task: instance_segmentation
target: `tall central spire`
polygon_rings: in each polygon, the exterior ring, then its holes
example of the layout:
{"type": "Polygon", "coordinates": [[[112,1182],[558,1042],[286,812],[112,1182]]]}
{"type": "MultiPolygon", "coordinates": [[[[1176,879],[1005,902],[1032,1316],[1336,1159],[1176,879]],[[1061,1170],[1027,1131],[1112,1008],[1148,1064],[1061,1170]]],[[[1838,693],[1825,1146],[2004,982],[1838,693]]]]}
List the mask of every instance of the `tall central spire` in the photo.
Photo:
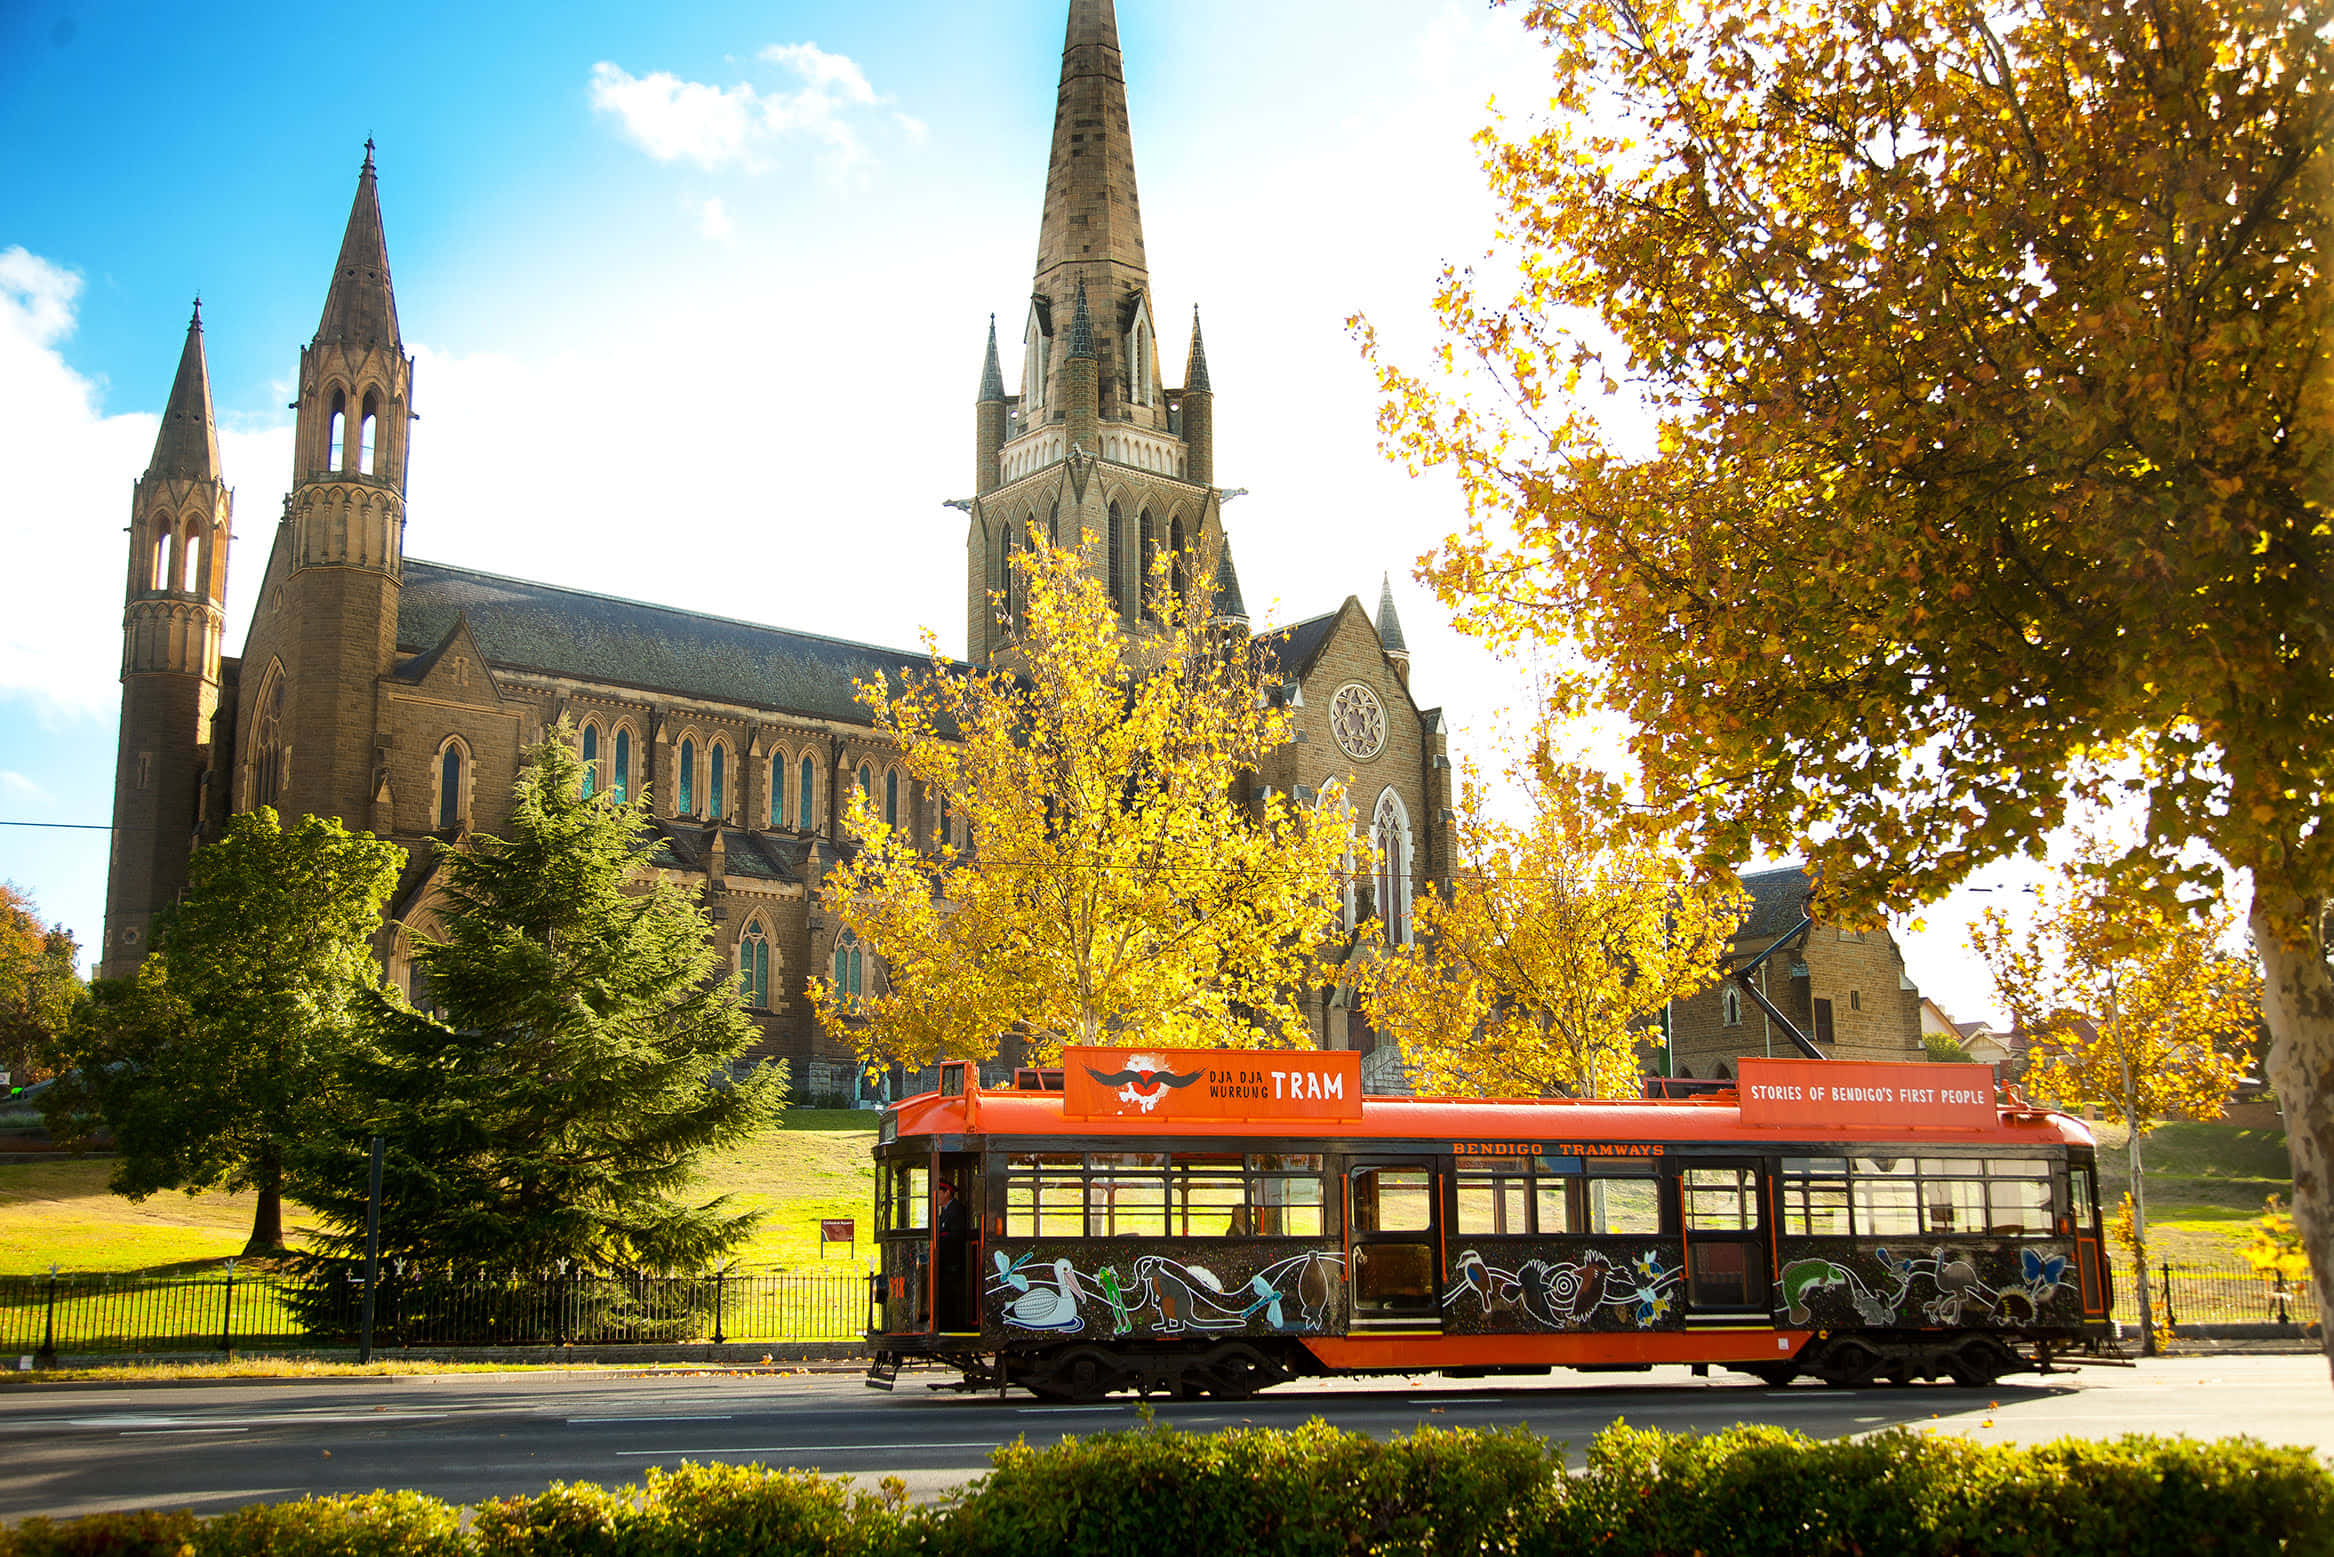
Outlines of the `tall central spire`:
{"type": "Polygon", "coordinates": [[[1080,279],[1087,282],[1100,314],[1111,314],[1128,292],[1148,283],[1122,59],[1113,0],[1071,0],[1035,274],[1035,290],[1066,310],[1080,279]]]}
{"type": "Polygon", "coordinates": [[[379,202],[373,144],[367,140],[363,165],[316,339],[356,346],[401,347],[379,202]]]}
{"type": "Polygon", "coordinates": [[[183,480],[217,481],[222,473],[198,298],[187,331],[181,357],[163,416],[148,474],[183,480]]]}

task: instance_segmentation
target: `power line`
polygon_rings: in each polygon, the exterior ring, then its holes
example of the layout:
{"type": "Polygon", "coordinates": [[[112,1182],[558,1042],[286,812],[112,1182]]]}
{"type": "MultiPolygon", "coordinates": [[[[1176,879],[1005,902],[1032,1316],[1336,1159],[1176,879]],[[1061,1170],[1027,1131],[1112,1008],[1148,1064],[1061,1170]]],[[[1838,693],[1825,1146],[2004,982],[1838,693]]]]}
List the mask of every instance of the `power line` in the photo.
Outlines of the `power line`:
{"type": "Polygon", "coordinates": [[[13,820],[0,819],[0,826],[68,830],[114,831],[110,824],[84,824],[63,822],[13,820]]]}

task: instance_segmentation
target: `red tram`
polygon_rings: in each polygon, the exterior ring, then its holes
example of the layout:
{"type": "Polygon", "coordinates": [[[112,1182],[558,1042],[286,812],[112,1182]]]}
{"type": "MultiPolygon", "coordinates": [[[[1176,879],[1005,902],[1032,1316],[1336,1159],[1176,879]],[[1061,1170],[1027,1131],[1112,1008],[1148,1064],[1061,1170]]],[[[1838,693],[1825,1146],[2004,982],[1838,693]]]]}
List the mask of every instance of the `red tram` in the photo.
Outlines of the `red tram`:
{"type": "Polygon", "coordinates": [[[1986,1067],[1745,1059],[1735,1093],[1678,1101],[1467,1101],[1362,1097],[1358,1055],[1335,1051],[1070,1050],[1060,1072],[1022,1072],[1013,1090],[982,1090],[970,1065],[943,1064],[938,1089],[885,1111],[876,1150],[879,1255],[870,1382],[886,1388],[904,1363],[942,1364],[972,1387],[1020,1385],[1047,1399],[1092,1399],[1118,1389],[1241,1396],[1301,1374],[1442,1372],[1462,1376],[1722,1365],[1779,1385],[1804,1374],[1838,1385],[1941,1379],[1973,1387],[2068,1356],[2113,1354],[2092,1135],[2079,1121],[1997,1093],[1986,1067]]]}

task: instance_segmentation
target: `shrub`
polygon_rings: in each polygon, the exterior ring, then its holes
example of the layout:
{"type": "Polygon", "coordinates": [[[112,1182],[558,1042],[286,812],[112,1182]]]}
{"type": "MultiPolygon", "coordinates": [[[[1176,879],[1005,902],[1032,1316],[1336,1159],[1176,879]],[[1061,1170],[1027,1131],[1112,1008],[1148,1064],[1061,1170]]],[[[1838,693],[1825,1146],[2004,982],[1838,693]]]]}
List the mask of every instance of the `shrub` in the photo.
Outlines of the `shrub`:
{"type": "Polygon", "coordinates": [[[580,1483],[482,1504],[466,1531],[451,1507],[411,1492],[249,1506],[204,1521],[184,1512],[113,1514],[0,1528],[0,1557],[799,1557],[1106,1557],[1188,1552],[1326,1557],[1331,1554],[1515,1553],[1535,1557],[1991,1557],[2163,1557],[2262,1553],[2334,1557],[2334,1476],[2309,1452],[2240,1439],[2214,1442],[2136,1437],[2019,1449],[1894,1429],[1860,1439],[1816,1443],[1772,1427],[1744,1427],[1705,1437],[1613,1427],[1590,1444],[1583,1469],[1567,1477],[1548,1443],[1524,1431],[1434,1431],[1383,1442],[1314,1421],[1299,1428],[1196,1435],[1155,1429],[999,1449],[991,1472],[939,1509],[910,1509],[896,1480],[875,1496],[816,1473],[718,1465],[650,1471],[644,1488],[611,1490],[580,1483]]]}

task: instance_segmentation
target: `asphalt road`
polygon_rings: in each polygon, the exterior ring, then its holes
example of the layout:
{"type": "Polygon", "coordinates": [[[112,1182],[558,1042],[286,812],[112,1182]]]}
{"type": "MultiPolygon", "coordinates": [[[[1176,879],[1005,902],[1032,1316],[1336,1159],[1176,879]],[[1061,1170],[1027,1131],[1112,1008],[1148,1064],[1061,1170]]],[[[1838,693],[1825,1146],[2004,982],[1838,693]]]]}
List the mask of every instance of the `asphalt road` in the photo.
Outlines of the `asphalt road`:
{"type": "MultiPolygon", "coordinates": [[[[768,1463],[873,1478],[897,1474],[924,1497],[981,1474],[993,1447],[1025,1435],[1032,1443],[1136,1425],[1133,1403],[1070,1407],[931,1392],[913,1372],[888,1396],[843,1373],[780,1376],[575,1373],[447,1376],[160,1386],[94,1385],[0,1390],[0,1519],[153,1506],[214,1510],[240,1503],[397,1486],[460,1502],[541,1490],[555,1479],[620,1483],[683,1460],[768,1463]]],[[[1293,1425],[1318,1415],[1351,1429],[1391,1435],[1419,1426],[1522,1425],[1578,1448],[1617,1418],[1638,1426],[1710,1430],[1745,1421],[1779,1424],[1821,1438],[1905,1425],[2012,1443],[2145,1432],[2215,1437],[2242,1433],[2334,1453],[2334,1393],[2323,1358],[2231,1356],[2154,1362],[2135,1369],[2090,1369],[1972,1392],[1941,1386],[1837,1390],[1803,1384],[1776,1391],[1744,1377],[1665,1368],[1621,1382],[1564,1375],[1518,1387],[1434,1378],[1287,1385],[1243,1403],[1157,1403],[1158,1418],[1195,1431],[1242,1425],[1293,1425]]]]}

